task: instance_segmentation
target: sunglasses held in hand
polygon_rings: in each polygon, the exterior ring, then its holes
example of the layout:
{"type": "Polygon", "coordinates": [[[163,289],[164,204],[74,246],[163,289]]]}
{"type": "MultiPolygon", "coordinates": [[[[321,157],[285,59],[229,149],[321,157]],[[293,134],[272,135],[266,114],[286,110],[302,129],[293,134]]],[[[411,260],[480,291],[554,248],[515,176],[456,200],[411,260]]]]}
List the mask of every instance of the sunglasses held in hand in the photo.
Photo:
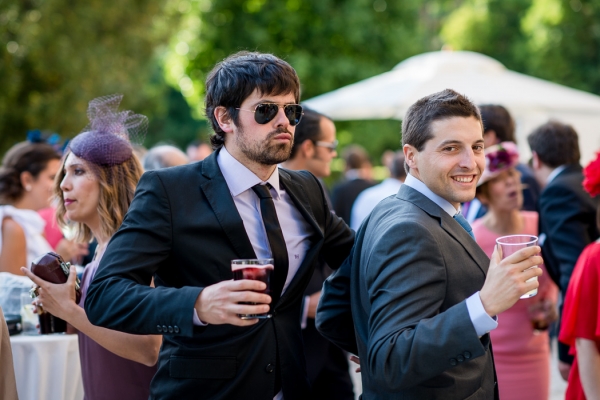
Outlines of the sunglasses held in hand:
{"type": "Polygon", "coordinates": [[[276,116],[280,108],[283,108],[286,117],[291,125],[294,126],[300,122],[303,114],[303,109],[301,105],[297,104],[289,104],[281,105],[273,103],[261,103],[256,106],[254,110],[251,110],[236,108],[237,110],[253,112],[255,120],[258,124],[265,124],[273,120],[276,116]]]}

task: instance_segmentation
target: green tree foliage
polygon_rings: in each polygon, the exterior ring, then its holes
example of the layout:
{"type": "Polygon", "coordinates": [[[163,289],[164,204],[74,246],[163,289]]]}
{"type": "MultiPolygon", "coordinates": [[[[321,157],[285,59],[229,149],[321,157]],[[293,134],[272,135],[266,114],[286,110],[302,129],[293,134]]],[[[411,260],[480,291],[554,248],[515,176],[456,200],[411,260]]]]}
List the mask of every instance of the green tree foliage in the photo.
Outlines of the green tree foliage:
{"type": "Polygon", "coordinates": [[[81,131],[87,123],[86,112],[88,101],[95,97],[117,92],[125,94],[123,106],[144,113],[159,113],[161,105],[159,101],[167,92],[162,75],[157,73],[157,48],[168,41],[170,34],[177,22],[178,12],[172,9],[172,2],[152,0],[123,0],[117,3],[94,0],[78,2],[63,0],[0,0],[0,154],[16,142],[24,139],[27,129],[44,129],[57,132],[65,136],[71,136],[81,131]]]}
{"type": "Polygon", "coordinates": [[[600,1],[560,0],[467,0],[451,14],[443,26],[441,34],[445,41],[456,49],[478,51],[494,57],[511,69],[576,88],[600,94],[600,1]]]}
{"type": "MultiPolygon", "coordinates": [[[[209,2],[205,0],[198,6],[203,10],[200,14],[201,22],[198,42],[189,46],[196,51],[187,66],[187,74],[197,83],[202,82],[214,64],[230,54],[240,50],[271,52],[285,59],[292,64],[299,74],[302,85],[302,98],[306,99],[389,70],[407,57],[426,51],[439,49],[441,45],[437,36],[442,16],[453,3],[446,1],[429,2],[417,0],[402,2],[379,0],[224,0],[209,2]]],[[[374,155],[379,154],[393,142],[393,149],[399,148],[399,122],[387,123],[347,123],[340,126],[348,141],[363,144],[374,155]]]]}

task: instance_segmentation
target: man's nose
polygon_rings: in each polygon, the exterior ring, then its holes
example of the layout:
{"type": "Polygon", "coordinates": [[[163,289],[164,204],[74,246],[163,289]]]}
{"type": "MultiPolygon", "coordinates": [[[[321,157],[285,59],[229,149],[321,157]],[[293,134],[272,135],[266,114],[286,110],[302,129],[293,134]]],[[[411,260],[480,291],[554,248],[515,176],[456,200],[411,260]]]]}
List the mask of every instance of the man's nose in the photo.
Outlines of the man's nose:
{"type": "Polygon", "coordinates": [[[276,126],[283,126],[287,127],[290,124],[288,119],[285,113],[285,108],[283,107],[279,107],[278,112],[275,118],[275,122],[276,126]]]}

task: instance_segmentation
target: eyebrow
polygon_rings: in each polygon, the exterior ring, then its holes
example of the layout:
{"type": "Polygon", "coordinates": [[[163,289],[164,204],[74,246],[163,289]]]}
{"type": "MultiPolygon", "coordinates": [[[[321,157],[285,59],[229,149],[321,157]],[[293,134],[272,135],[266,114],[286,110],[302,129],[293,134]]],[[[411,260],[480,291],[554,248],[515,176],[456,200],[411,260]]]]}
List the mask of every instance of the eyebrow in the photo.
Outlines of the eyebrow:
{"type": "MultiPolygon", "coordinates": [[[[461,145],[464,143],[458,140],[453,140],[449,139],[451,140],[445,140],[438,145],[438,147],[443,147],[449,145],[461,145]]],[[[479,144],[484,143],[484,140],[483,139],[479,139],[472,144],[479,144]]]]}

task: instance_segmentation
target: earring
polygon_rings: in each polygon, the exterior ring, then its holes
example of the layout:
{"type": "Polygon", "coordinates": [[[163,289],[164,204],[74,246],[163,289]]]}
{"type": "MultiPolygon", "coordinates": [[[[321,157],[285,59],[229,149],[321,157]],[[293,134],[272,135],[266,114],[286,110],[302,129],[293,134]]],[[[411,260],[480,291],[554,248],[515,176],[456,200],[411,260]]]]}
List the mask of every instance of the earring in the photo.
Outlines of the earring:
{"type": "Polygon", "coordinates": [[[26,185],[25,188],[25,190],[29,192],[29,191],[33,190],[32,189],[31,185],[26,185]]]}

